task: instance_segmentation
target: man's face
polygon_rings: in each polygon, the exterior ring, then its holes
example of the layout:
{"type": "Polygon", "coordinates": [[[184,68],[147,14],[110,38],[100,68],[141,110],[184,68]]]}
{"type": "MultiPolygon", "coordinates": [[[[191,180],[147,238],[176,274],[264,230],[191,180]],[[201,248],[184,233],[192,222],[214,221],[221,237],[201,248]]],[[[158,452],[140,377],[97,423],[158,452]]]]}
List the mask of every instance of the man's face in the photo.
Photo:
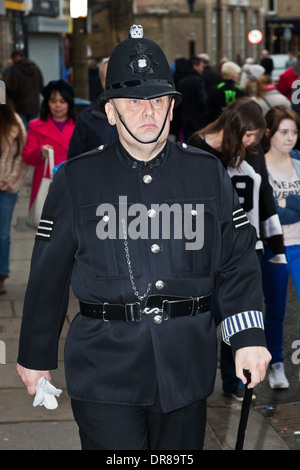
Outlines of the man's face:
{"type": "Polygon", "coordinates": [[[201,61],[200,61],[198,65],[196,65],[195,63],[194,68],[199,75],[202,75],[205,68],[205,63],[201,61]]]}
{"type": "MultiPolygon", "coordinates": [[[[161,130],[164,122],[170,101],[170,96],[163,96],[148,100],[128,98],[118,98],[106,104],[106,111],[110,124],[116,124],[119,134],[120,140],[124,139],[128,143],[130,142],[129,138],[133,139],[122,124],[119,119],[116,109],[122,117],[126,125],[132,134],[143,143],[149,142],[156,138],[161,130]]],[[[166,125],[159,140],[166,140],[169,132],[169,124],[172,118],[172,112],[174,104],[174,99],[169,111],[166,125]]]]}

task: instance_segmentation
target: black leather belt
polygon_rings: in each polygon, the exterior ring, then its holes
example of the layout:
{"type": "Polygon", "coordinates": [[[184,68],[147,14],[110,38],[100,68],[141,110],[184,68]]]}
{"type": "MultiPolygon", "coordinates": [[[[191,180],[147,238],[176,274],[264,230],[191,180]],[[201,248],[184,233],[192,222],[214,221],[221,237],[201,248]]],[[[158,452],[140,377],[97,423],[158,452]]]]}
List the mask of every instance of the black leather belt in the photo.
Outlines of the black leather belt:
{"type": "Polygon", "coordinates": [[[145,308],[142,310],[139,302],[124,304],[112,304],[108,303],[98,304],[90,303],[79,301],[80,309],[80,313],[85,316],[100,319],[106,321],[140,321],[142,313],[147,314],[153,313],[158,315],[158,323],[160,316],[160,321],[183,316],[192,316],[210,310],[211,295],[199,297],[183,297],[173,296],[153,295],[148,297],[145,308]]]}

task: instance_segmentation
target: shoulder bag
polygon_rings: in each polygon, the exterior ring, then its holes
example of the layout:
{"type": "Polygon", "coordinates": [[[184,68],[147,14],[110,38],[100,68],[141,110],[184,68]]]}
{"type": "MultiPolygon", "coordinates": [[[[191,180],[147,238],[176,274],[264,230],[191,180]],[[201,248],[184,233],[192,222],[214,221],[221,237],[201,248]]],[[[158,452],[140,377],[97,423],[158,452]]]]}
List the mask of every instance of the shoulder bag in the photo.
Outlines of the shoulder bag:
{"type": "Polygon", "coordinates": [[[26,223],[29,227],[36,229],[38,227],[40,220],[44,203],[50,187],[52,183],[53,179],[54,157],[54,153],[53,149],[49,149],[49,156],[45,160],[44,175],[41,182],[37,195],[31,208],[28,215],[26,223]],[[50,176],[46,178],[47,169],[49,165],[50,176]]]}

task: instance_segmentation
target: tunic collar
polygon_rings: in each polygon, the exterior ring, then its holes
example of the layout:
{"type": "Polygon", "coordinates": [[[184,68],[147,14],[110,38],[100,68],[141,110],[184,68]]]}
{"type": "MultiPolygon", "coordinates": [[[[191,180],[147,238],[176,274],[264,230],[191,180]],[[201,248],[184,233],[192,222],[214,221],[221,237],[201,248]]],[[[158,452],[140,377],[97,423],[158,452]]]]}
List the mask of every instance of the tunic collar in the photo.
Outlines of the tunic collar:
{"type": "Polygon", "coordinates": [[[155,168],[159,166],[165,161],[167,152],[167,143],[162,151],[152,159],[149,161],[143,161],[137,160],[129,154],[126,150],[121,144],[119,141],[120,158],[123,160],[126,165],[134,169],[150,169],[155,168]]]}

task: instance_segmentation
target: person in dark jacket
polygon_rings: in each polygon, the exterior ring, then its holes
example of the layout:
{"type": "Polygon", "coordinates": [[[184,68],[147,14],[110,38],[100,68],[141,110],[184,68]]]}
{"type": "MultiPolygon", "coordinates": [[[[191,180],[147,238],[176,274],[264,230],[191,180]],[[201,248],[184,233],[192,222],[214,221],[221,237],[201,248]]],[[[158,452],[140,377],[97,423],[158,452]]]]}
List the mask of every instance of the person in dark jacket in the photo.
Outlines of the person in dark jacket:
{"type": "Polygon", "coordinates": [[[35,63],[24,56],[23,52],[17,50],[12,52],[11,57],[13,61],[13,65],[11,68],[9,77],[6,85],[12,99],[16,111],[20,116],[24,124],[26,130],[27,130],[29,121],[37,117],[40,110],[40,94],[43,87],[43,76],[41,71],[35,63]]]}
{"type": "Polygon", "coordinates": [[[273,59],[269,56],[269,52],[267,49],[263,49],[261,55],[262,53],[262,56],[259,63],[265,70],[265,75],[270,76],[272,75],[273,67],[274,69],[273,59]]]}
{"type": "Polygon", "coordinates": [[[167,450],[202,449],[205,433],[206,399],[213,391],[217,363],[216,346],[216,329],[210,309],[211,292],[216,288],[221,306],[224,341],[230,343],[235,355],[237,375],[246,382],[242,369],[249,369],[251,377],[250,389],[263,380],[270,357],[265,345],[261,307],[260,268],[256,257],[254,233],[240,205],[230,179],[222,165],[214,156],[180,143],[176,144],[167,140],[173,108],[179,104],[181,96],[174,86],[169,65],[163,52],[155,42],[143,37],[141,26],[132,26],[130,37],[116,46],[110,58],[102,102],[110,124],[117,127],[119,141],[66,161],[57,172],[44,206],[41,223],[37,232],[23,313],[17,369],[30,394],[35,394],[38,379],[51,380],[50,370],[57,367],[57,349],[59,336],[66,314],[70,280],[74,294],[79,300],[79,313],[72,322],[65,345],[66,380],[75,419],[78,425],[83,449],[122,450],[167,450]]]}
{"type": "Polygon", "coordinates": [[[222,65],[221,74],[222,72],[223,81],[215,85],[211,88],[206,101],[203,119],[206,125],[214,121],[219,117],[226,106],[237,99],[245,95],[244,91],[237,83],[239,80],[241,69],[235,62],[227,61],[222,65]]]}
{"type": "MultiPolygon", "coordinates": [[[[111,126],[108,122],[106,114],[99,109],[99,104],[100,94],[90,106],[81,111],[78,117],[75,128],[70,141],[68,152],[68,159],[89,151],[98,147],[104,144],[113,144],[117,139],[118,134],[115,126],[111,126]]],[[[107,67],[109,58],[104,58],[100,64],[98,73],[102,88],[104,90],[107,67]]]]}
{"type": "Polygon", "coordinates": [[[204,63],[198,56],[194,56],[189,59],[189,66],[190,72],[178,82],[177,87],[178,91],[182,94],[181,115],[181,125],[185,141],[187,141],[190,136],[203,125],[203,117],[204,107],[207,97],[205,85],[202,75],[204,70],[204,63]]]}
{"type": "Polygon", "coordinates": [[[213,86],[218,84],[222,82],[223,78],[220,72],[216,70],[213,69],[210,64],[210,59],[209,55],[205,53],[200,53],[199,57],[203,62],[205,66],[202,76],[204,80],[207,94],[208,94],[210,90],[213,86]]]}

